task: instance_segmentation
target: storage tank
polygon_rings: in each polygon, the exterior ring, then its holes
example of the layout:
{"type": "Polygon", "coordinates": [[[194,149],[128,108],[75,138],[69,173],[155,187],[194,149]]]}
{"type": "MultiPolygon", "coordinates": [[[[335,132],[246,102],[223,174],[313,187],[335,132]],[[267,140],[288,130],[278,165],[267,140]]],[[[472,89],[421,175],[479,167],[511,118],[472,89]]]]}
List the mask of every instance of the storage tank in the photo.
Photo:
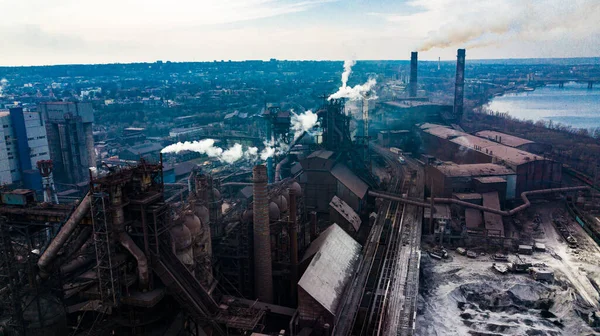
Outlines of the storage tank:
{"type": "Polygon", "coordinates": [[[293,182],[289,187],[289,188],[294,190],[296,197],[298,197],[302,196],[302,189],[299,183],[297,182],[293,182]]]}
{"type": "Polygon", "coordinates": [[[288,209],[288,202],[284,196],[282,195],[276,195],[278,196],[274,197],[272,201],[278,206],[280,212],[286,212],[288,209]]]}
{"type": "Polygon", "coordinates": [[[170,231],[173,241],[173,246],[178,259],[185,265],[190,269],[194,269],[194,262],[192,246],[192,237],[190,231],[184,224],[183,220],[177,220],[176,224],[172,227],[170,231]]]}
{"type": "Polygon", "coordinates": [[[280,218],[280,213],[281,213],[279,208],[275,202],[270,202],[269,207],[269,218],[272,220],[276,220],[280,218]]]}

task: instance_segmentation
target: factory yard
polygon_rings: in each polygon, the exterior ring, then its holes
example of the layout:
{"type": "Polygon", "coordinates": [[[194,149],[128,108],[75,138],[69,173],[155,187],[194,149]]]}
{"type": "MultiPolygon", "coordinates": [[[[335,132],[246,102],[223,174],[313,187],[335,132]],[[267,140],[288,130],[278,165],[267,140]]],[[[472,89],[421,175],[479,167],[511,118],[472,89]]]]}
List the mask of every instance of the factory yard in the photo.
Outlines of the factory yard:
{"type": "MultiPolygon", "coordinates": [[[[450,250],[448,259],[436,260],[424,254],[421,264],[421,276],[416,335],[590,335],[596,334],[593,326],[597,326],[598,293],[596,284],[600,278],[600,250],[596,244],[571,218],[560,201],[534,205],[523,217],[539,215],[541,223],[536,229],[534,221],[524,221],[523,230],[531,229],[535,242],[545,244],[546,252],[537,252],[520,258],[538,268],[547,268],[553,271],[555,279],[547,281],[535,281],[529,273],[501,273],[491,267],[494,263],[507,264],[492,260],[493,251],[473,259],[450,250]],[[561,216],[568,222],[568,228],[579,244],[576,248],[571,248],[556,229],[552,220],[553,216],[561,216]]],[[[510,253],[508,262],[517,262],[519,257],[510,253]]]]}

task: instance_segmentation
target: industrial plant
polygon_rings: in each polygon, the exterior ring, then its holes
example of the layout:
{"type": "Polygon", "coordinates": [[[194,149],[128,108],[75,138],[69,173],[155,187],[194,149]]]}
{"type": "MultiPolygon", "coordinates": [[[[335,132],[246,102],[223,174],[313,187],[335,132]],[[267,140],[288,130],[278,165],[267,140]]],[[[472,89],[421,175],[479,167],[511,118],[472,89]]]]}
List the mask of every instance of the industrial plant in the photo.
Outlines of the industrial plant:
{"type": "MultiPolygon", "coordinates": [[[[408,62],[385,69],[383,76],[365,70],[364,84],[347,85],[355,62],[345,62],[339,91],[320,91],[311,110],[298,105],[295,92],[284,105],[269,95],[249,113],[237,103],[219,120],[206,124],[196,115],[173,117],[168,136],[145,135],[146,128],[129,126],[116,138],[109,135],[111,122],[95,127],[117,102],[113,99],[96,118],[92,102],[50,101],[11,107],[0,115],[6,140],[0,146],[2,185],[0,192],[0,335],[424,335],[531,335],[590,334],[600,331],[600,208],[596,180],[553,155],[553,144],[533,140],[505,129],[481,127],[474,120],[475,98],[488,83],[470,73],[465,49],[458,49],[456,61],[443,66],[449,74],[434,78],[418,72],[427,65],[430,73],[442,73],[440,62],[421,64],[415,51],[408,62]]],[[[145,98],[139,104],[150,110],[160,105],[201,104],[186,86],[185,100],[145,98]]],[[[257,93],[247,87],[242,94],[222,87],[211,93],[211,100],[225,102],[257,93]]],[[[162,121],[146,127],[164,127],[162,121]]]]}

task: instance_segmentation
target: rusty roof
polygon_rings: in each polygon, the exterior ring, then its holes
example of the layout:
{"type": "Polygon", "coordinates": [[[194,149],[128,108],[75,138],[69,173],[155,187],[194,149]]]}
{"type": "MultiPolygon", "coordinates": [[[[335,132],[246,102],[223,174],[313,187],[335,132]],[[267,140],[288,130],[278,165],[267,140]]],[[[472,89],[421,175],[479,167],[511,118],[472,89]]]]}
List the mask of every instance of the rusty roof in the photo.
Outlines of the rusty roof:
{"type": "Polygon", "coordinates": [[[356,213],[348,204],[338,197],[335,194],[329,204],[336,211],[354,227],[355,231],[359,230],[361,223],[360,217],[356,213]]]}
{"type": "Polygon", "coordinates": [[[304,262],[312,257],[311,262],[298,283],[298,285],[327,310],[335,316],[347,285],[351,282],[353,273],[354,273],[360,256],[361,246],[341,228],[337,224],[333,224],[322,233],[309,247],[304,256],[302,262],[304,262]]]}
{"type": "Polygon", "coordinates": [[[477,177],[486,176],[500,176],[513,175],[516,173],[509,168],[501,165],[489,163],[485,163],[481,164],[443,164],[434,167],[448,177],[460,177],[479,176],[477,177]]]}
{"type": "Polygon", "coordinates": [[[475,133],[475,135],[492,140],[511,147],[518,147],[527,144],[534,143],[533,141],[507,134],[495,131],[486,130],[475,133]]]}

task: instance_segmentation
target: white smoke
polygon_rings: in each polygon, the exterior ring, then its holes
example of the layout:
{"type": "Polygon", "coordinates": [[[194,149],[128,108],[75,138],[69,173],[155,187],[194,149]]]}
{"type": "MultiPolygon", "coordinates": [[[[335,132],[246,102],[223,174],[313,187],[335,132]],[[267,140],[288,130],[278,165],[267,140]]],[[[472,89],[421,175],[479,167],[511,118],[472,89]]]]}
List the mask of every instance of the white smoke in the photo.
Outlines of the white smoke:
{"type": "Polygon", "coordinates": [[[247,147],[244,151],[244,147],[241,144],[237,143],[225,150],[219,147],[215,146],[215,139],[205,139],[198,141],[193,141],[179,142],[168,146],[162,149],[161,153],[173,153],[177,154],[184,151],[191,151],[206,155],[212,158],[215,158],[224,163],[231,164],[236,162],[242,159],[250,161],[257,161],[259,158],[264,161],[276,154],[284,153],[287,149],[287,145],[281,144],[269,144],[265,142],[265,148],[259,153],[257,147],[247,147]]]}
{"type": "Polygon", "coordinates": [[[337,92],[329,96],[328,100],[346,98],[353,101],[356,100],[366,99],[370,100],[378,98],[375,93],[371,93],[373,88],[377,83],[374,78],[370,78],[367,82],[361,85],[360,84],[353,87],[347,86],[341,86],[337,92]]]}
{"type": "Polygon", "coordinates": [[[376,84],[376,80],[374,78],[370,78],[367,82],[361,85],[357,85],[353,87],[347,86],[347,82],[350,75],[352,71],[352,66],[356,65],[356,61],[352,60],[348,60],[344,62],[344,71],[341,77],[342,85],[337,92],[329,96],[328,100],[344,98],[351,100],[372,99],[376,99],[377,97],[372,90],[376,84]]]}
{"type": "Polygon", "coordinates": [[[241,144],[236,143],[233,146],[226,150],[221,153],[220,160],[222,161],[229,164],[233,163],[240,159],[244,156],[243,150],[241,144]]]}
{"type": "Polygon", "coordinates": [[[310,110],[308,110],[301,114],[297,114],[292,111],[291,122],[291,128],[294,133],[294,140],[298,139],[304,132],[309,132],[317,125],[318,121],[318,115],[310,110]]]}
{"type": "Polygon", "coordinates": [[[352,67],[356,64],[356,61],[354,60],[346,60],[344,63],[344,71],[342,74],[342,85],[344,88],[347,84],[347,82],[352,71],[352,67]]]}

